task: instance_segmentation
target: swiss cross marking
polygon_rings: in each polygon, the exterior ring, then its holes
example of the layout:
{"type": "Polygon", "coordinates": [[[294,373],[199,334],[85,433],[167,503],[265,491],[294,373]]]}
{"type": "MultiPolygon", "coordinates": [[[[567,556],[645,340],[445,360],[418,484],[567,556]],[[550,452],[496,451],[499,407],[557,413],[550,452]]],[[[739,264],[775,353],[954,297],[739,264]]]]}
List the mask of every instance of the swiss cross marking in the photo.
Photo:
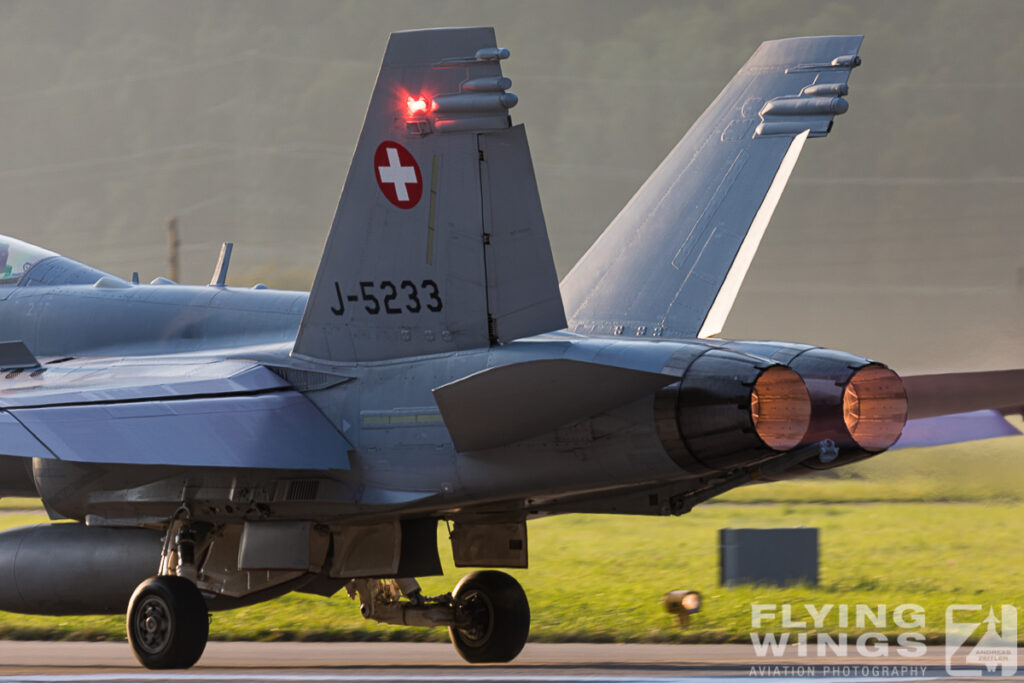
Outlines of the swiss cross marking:
{"type": "Polygon", "coordinates": [[[374,173],[380,190],[390,202],[400,209],[410,209],[417,205],[422,195],[423,186],[422,177],[418,164],[410,152],[397,142],[385,141],[378,146],[374,156],[374,173]]]}

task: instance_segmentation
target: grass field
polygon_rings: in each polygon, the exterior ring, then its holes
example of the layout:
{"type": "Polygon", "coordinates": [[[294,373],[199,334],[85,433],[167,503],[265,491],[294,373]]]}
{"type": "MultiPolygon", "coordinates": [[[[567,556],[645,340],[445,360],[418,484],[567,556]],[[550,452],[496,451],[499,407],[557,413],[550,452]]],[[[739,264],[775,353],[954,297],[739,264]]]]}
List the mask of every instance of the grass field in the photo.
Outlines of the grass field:
{"type": "MultiPolygon", "coordinates": [[[[752,487],[732,493],[681,518],[637,518],[602,516],[566,516],[530,522],[531,569],[513,572],[530,596],[533,615],[532,639],[546,641],[749,642],[751,603],[899,605],[912,602],[926,608],[925,633],[934,640],[942,637],[944,608],[951,603],[1024,604],[1024,449],[1024,436],[965,446],[892,453],[847,469],[842,476],[752,487]],[[723,527],[815,526],[821,530],[821,585],[786,588],[748,586],[725,589],[718,586],[718,530],[723,527]],[[701,590],[706,606],[687,630],[681,630],[659,604],[662,594],[677,587],[701,590]]],[[[383,626],[362,621],[355,603],[342,592],[331,599],[293,594],[268,603],[214,615],[210,637],[224,639],[444,639],[445,631],[383,626]]],[[[123,639],[123,617],[35,617],[0,613],[0,637],[123,639]]],[[[446,593],[463,571],[453,569],[447,540],[438,538],[447,577],[423,579],[426,593],[446,593]]],[[[40,512],[7,510],[0,518],[4,528],[45,520],[40,512]]],[[[892,635],[900,632],[889,622],[888,628],[868,628],[892,635]]]]}
{"type": "MultiPolygon", "coordinates": [[[[828,471],[825,476],[739,488],[715,499],[712,503],[843,502],[1024,502],[1024,435],[924,449],[897,450],[850,466],[828,471]]],[[[1019,418],[1011,420],[1020,429],[1024,429],[1024,423],[1019,418]]]]}

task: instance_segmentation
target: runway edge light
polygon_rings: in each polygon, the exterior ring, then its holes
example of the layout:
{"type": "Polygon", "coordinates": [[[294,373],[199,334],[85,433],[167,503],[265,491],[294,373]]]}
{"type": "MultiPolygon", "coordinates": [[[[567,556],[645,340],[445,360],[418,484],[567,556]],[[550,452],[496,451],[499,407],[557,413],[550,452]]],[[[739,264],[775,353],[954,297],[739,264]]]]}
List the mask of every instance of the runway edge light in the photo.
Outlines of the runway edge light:
{"type": "Polygon", "coordinates": [[[691,590],[674,590],[665,594],[663,601],[664,607],[668,613],[676,615],[679,622],[680,627],[684,628],[690,624],[690,615],[700,611],[702,604],[702,599],[699,592],[691,590]]]}

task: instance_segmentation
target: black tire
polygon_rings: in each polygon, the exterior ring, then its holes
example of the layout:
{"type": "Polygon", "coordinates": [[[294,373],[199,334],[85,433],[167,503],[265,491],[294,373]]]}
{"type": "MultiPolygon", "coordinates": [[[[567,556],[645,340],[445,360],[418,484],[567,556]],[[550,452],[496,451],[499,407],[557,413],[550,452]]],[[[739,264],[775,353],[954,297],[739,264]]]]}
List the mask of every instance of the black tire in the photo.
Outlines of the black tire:
{"type": "Polygon", "coordinates": [[[468,663],[496,663],[509,662],[519,654],[527,641],[530,625],[530,610],[526,595],[519,583],[509,575],[499,571],[478,571],[465,576],[453,590],[458,615],[470,619],[470,626],[464,627],[449,626],[450,638],[456,650],[468,663]]]}
{"type": "Polygon", "coordinates": [[[138,586],[130,600],[126,621],[128,640],[138,661],[148,669],[185,669],[196,663],[204,651],[209,631],[209,617],[205,602],[197,587],[190,580],[175,576],[159,576],[148,579],[138,586]]]}

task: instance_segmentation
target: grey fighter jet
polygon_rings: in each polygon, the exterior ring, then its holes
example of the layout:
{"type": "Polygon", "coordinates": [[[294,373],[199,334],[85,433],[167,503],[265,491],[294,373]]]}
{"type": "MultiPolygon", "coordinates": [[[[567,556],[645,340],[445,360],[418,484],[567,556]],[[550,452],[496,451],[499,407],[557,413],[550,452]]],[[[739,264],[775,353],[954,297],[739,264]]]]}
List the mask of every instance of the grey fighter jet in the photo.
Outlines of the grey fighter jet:
{"type": "Polygon", "coordinates": [[[210,286],[184,286],[162,279],[140,285],[10,237],[0,243],[0,495],[41,497],[52,518],[75,520],[0,533],[0,610],[41,614],[126,613],[129,645],[146,668],[185,668],[199,660],[208,636],[208,613],[299,591],[330,596],[345,588],[366,618],[393,624],[447,626],[457,651],[469,662],[511,661],[527,640],[531,615],[522,587],[495,567],[527,567],[527,519],[570,512],[677,515],[720,493],[747,483],[791,478],[861,460],[894,446],[908,419],[1024,406],[1022,371],[902,379],[880,362],[804,344],[717,338],[804,143],[827,135],[847,108],[848,76],[859,63],[860,36],[796,38],[763,43],[561,284],[556,277],[524,128],[508,114],[517,101],[500,66],[510,52],[498,46],[491,28],[445,28],[392,34],[311,293],[225,287],[226,252],[210,286]],[[444,596],[424,596],[414,577],[440,574],[436,524],[450,523],[455,565],[476,568],[444,596]]]}

